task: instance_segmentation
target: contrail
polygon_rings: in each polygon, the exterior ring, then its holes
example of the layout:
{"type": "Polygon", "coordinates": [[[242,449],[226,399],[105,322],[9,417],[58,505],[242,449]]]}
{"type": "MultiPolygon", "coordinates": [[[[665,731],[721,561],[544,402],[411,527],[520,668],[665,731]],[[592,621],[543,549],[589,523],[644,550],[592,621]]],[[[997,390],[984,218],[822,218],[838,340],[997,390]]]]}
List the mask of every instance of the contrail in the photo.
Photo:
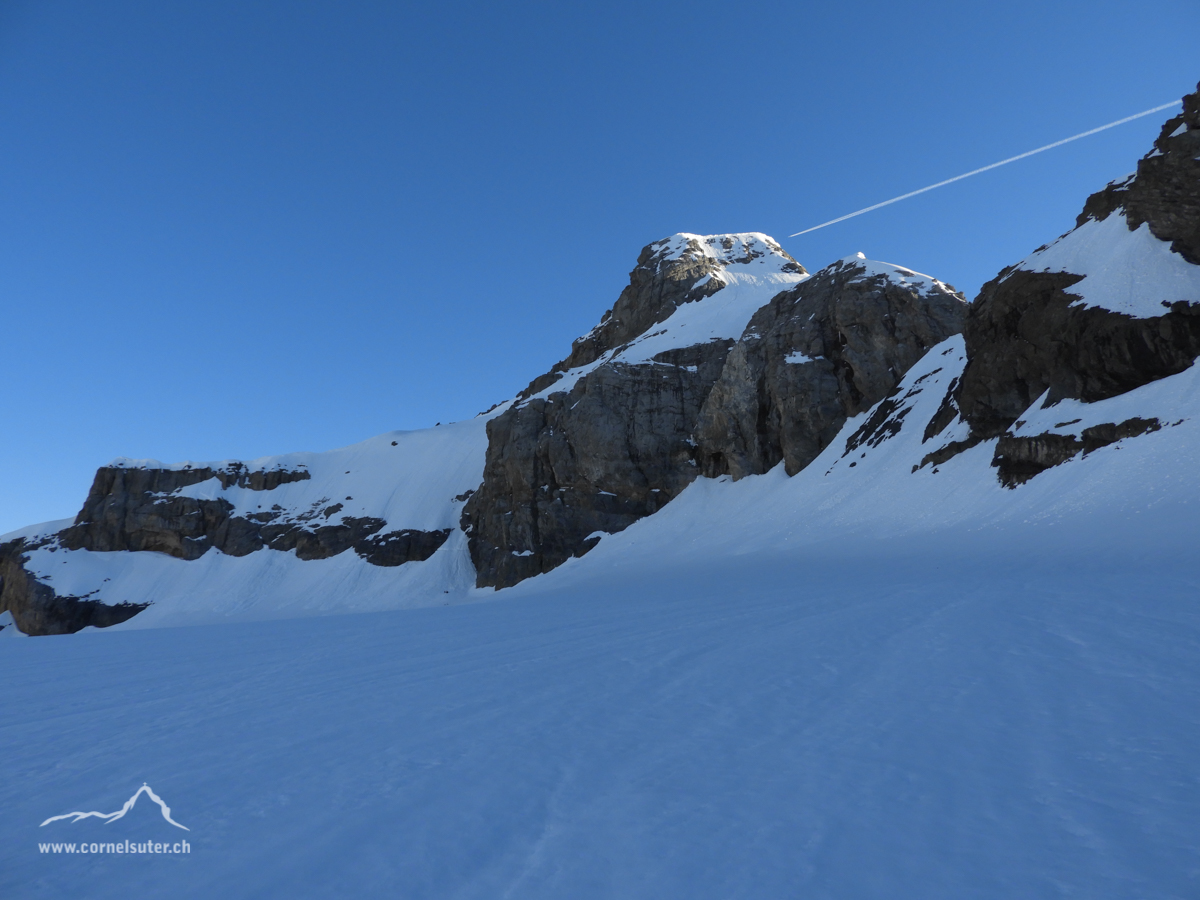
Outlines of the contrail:
{"type": "Polygon", "coordinates": [[[893,198],[798,232],[788,237],[796,237],[846,220],[917,195],[1054,148],[1180,104],[1182,100],[1176,100],[1144,111],[1012,157],[893,198]]]}

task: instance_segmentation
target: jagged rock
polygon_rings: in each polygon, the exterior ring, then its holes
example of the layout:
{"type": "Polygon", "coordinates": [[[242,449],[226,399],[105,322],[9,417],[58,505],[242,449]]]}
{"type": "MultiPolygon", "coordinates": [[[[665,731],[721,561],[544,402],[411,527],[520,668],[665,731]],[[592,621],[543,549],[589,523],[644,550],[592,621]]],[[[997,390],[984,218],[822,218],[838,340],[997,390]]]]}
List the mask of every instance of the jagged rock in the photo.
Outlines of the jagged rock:
{"type": "Polygon", "coordinates": [[[264,550],[294,551],[300,560],[326,559],[351,549],[373,565],[390,566],[427,559],[447,540],[450,530],[424,531],[409,529],[378,533],[387,523],[381,518],[347,516],[327,525],[323,523],[343,508],[340,502],[284,519],[281,508],[238,516],[229,500],[182,497],[178,491],[216,477],[224,488],[235,486],[265,492],[311,477],[304,469],[251,470],[237,463],[221,468],[202,467],[168,468],[116,465],[99,468],[85,504],[72,525],[31,545],[23,539],[0,545],[0,611],[11,610],[19,628],[27,634],[71,633],[89,625],[105,627],[128,619],[146,607],[146,603],[107,604],[84,597],[61,595],[23,568],[30,550],[51,544],[64,550],[159,552],[184,560],[195,560],[213,548],[233,557],[264,550]]]}
{"type": "MultiPolygon", "coordinates": [[[[1093,403],[1187,369],[1200,352],[1200,296],[1177,299],[1162,307],[1161,314],[1142,316],[1086,304],[1072,290],[1084,277],[1069,271],[1033,271],[1042,249],[1020,266],[1009,268],[983,287],[964,328],[969,361],[954,396],[975,442],[1004,434],[1021,413],[1046,392],[1047,404],[1069,397],[1093,403]]],[[[1152,152],[1140,161],[1135,176],[1113,184],[1089,198],[1074,230],[1059,241],[1076,240],[1078,230],[1121,214],[1131,232],[1145,223],[1154,237],[1167,243],[1188,262],[1200,264],[1200,97],[1200,92],[1185,96],[1183,113],[1166,122],[1152,152]]]]}
{"type": "MultiPolygon", "coordinates": [[[[730,283],[729,269],[758,265],[772,277],[786,276],[793,283],[807,273],[772,240],[762,235],[677,236],[646,246],[616,304],[590,334],[574,342],[571,354],[545,375],[533,381],[514,406],[488,423],[488,445],[483,484],[465,505],[462,520],[479,585],[503,587],[548,570],[594,546],[597,533],[614,533],[662,507],[697,476],[693,432],[702,406],[745,319],[729,337],[677,345],[648,357],[626,362],[619,354],[634,341],[656,333],[681,306],[711,297],[730,283]],[[561,392],[546,392],[566,374],[584,368],[561,392]]],[[[777,290],[770,288],[759,304],[777,290]]]]}
{"type": "Polygon", "coordinates": [[[451,530],[424,531],[409,529],[405,529],[371,536],[358,541],[353,545],[356,553],[368,562],[377,566],[396,567],[412,561],[424,561],[432,556],[450,536],[451,530]]]}
{"type": "Polygon", "coordinates": [[[725,286],[718,276],[729,265],[742,265],[771,254],[780,256],[779,272],[806,275],[806,270],[769,238],[756,235],[763,240],[745,240],[746,235],[721,235],[704,238],[692,235],[680,235],[652,243],[642,249],[630,279],[617,301],[591,332],[573,342],[570,354],[532,382],[518,397],[524,398],[544,390],[559,380],[564,372],[592,363],[607,353],[623,346],[668,318],[683,304],[701,301],[725,286]],[[705,240],[712,242],[717,252],[703,246],[705,240]]]}
{"type": "Polygon", "coordinates": [[[49,586],[40,581],[22,565],[28,560],[27,553],[42,543],[29,544],[23,538],[0,544],[0,611],[10,611],[19,630],[28,635],[44,635],[72,633],[88,626],[105,627],[125,621],[147,607],[146,603],[107,604],[86,598],[67,595],[60,596],[49,586]]]}
{"type": "Polygon", "coordinates": [[[1200,84],[1197,92],[1184,96],[1182,112],[1164,124],[1151,152],[1139,161],[1135,175],[1115,182],[1089,197],[1077,221],[1077,227],[1090,219],[1102,221],[1117,210],[1123,210],[1131,231],[1146,221],[1155,237],[1171,243],[1172,250],[1194,265],[1200,265],[1200,161],[1200,84]]]}
{"type": "Polygon", "coordinates": [[[242,556],[263,548],[262,523],[229,515],[234,508],[226,499],[197,499],[177,495],[177,491],[217,477],[224,488],[234,485],[265,492],[284,484],[309,479],[309,473],[302,470],[248,471],[244,466],[236,465],[218,471],[208,467],[175,469],[116,466],[99,468],[86,500],[73,525],[59,535],[64,548],[102,552],[121,551],[157,551],[185,560],[197,559],[213,546],[232,556],[242,556]]]}
{"type": "Polygon", "coordinates": [[[281,522],[280,509],[234,517],[232,504],[224,499],[197,499],[176,494],[181,489],[217,476],[225,488],[234,485],[267,492],[283,484],[309,478],[308,472],[283,470],[251,471],[236,465],[224,470],[109,467],[99,469],[88,498],[75,523],[56,536],[64,549],[106,552],[123,550],[161,552],[184,560],[196,560],[212,547],[230,556],[242,556],[267,548],[279,551],[294,551],[301,560],[325,559],[354,548],[359,555],[375,564],[392,566],[427,558],[446,540],[447,531],[421,532],[412,529],[376,535],[387,523],[380,518],[344,516],[334,524],[320,524],[344,508],[340,502],[281,522]]]}
{"type": "Polygon", "coordinates": [[[1078,275],[1005,270],[1006,274],[984,286],[964,329],[969,359],[955,399],[974,436],[984,439],[1000,435],[1034,402],[1047,391],[1050,404],[1069,397],[1093,403],[1187,369],[1200,352],[1200,296],[1196,304],[1177,302],[1162,316],[1141,319],[1099,308],[1080,308],[1068,288],[1081,280],[1078,275]]]}
{"type": "Polygon", "coordinates": [[[931,347],[961,330],[967,307],[964,297],[945,284],[902,268],[871,262],[859,256],[839,260],[789,292],[780,294],[753,316],[742,337],[728,355],[723,372],[704,403],[696,433],[702,470],[707,476],[761,474],[782,461],[791,476],[810,463],[836,436],[846,419],[879,402],[895,387],[908,369],[931,347]]]}
{"type": "Polygon", "coordinates": [[[1056,466],[1081,453],[1086,454],[1120,440],[1160,430],[1162,426],[1158,420],[1135,417],[1119,423],[1105,423],[1083,429],[1079,438],[1069,434],[1046,433],[1032,436],[1003,435],[999,439],[992,464],[997,469],[1001,483],[1010,488],[1026,482],[1046,469],[1056,466]]]}

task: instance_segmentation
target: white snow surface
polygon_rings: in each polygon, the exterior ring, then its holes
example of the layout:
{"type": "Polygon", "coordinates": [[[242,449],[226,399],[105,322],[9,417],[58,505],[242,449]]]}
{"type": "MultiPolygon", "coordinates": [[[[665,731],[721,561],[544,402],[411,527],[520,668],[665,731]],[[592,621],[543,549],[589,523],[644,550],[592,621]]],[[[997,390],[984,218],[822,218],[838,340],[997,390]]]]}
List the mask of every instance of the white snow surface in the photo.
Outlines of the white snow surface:
{"type": "Polygon", "coordinates": [[[838,260],[844,265],[861,267],[865,270],[858,278],[865,279],[882,276],[898,283],[911,286],[921,293],[926,293],[935,290],[957,293],[953,287],[931,276],[920,273],[899,265],[868,259],[861,251],[859,253],[838,260]]]}
{"type": "Polygon", "coordinates": [[[810,357],[798,350],[794,350],[783,361],[788,364],[803,364],[812,362],[822,357],[810,357]]]}
{"type": "Polygon", "coordinates": [[[1019,263],[1016,269],[1037,272],[1066,272],[1084,276],[1083,280],[1067,288],[1067,293],[1081,297],[1076,306],[1097,307],[1139,318],[1157,317],[1165,314],[1170,303],[1181,301],[1200,304],[1200,266],[1191,265],[1171,249],[1170,244],[1155,237],[1145,222],[1131,232],[1123,210],[1117,210],[1102,221],[1090,219],[1019,263]]]}
{"type": "Polygon", "coordinates": [[[679,897],[1182,898],[1195,894],[1200,798],[1195,751],[1200,740],[1200,638],[1196,538],[1200,531],[1200,403],[1194,369],[1087,409],[1091,422],[1151,410],[1178,424],[1092,452],[1007,491],[996,482],[989,443],[914,474],[912,463],[947,437],[921,442],[923,428],[963,363],[961,337],[935,347],[903,380],[897,435],[843,455],[859,416],[812,466],[790,479],[780,469],[736,482],[700,479],[658,513],[604,539],[587,555],[505,592],[463,594],[479,602],[405,611],[177,628],[130,628],[0,643],[6,703],[0,725],[7,770],[0,794],[0,896],[90,897],[637,898],[679,897]],[[179,841],[155,808],[136,807],[119,822],[39,823],[75,809],[115,809],[145,781],[169,804],[193,848],[189,855],[124,856],[39,853],[38,842],[179,841]]]}

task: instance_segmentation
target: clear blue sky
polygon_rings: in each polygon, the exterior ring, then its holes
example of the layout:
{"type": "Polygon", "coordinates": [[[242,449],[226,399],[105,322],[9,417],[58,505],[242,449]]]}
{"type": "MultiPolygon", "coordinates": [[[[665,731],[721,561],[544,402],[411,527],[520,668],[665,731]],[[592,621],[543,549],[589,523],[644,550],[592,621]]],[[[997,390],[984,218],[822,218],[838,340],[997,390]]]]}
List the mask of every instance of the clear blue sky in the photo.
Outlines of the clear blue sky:
{"type": "Polygon", "coordinates": [[[1179,2],[1010,2],[604,3],[64,2],[0,2],[0,287],[4,421],[0,439],[0,531],[77,512],[96,468],[116,456],[203,460],[333,448],[382,432],[468,417],[513,393],[559,358],[616,298],[642,245],[675,232],[765,231],[812,271],[854,251],[937,275],[973,295],[984,280],[1070,227],[1087,194],[1132,169],[1169,111],[795,240],[787,233],[1181,96],[1200,81],[1200,3],[1179,2]]]}

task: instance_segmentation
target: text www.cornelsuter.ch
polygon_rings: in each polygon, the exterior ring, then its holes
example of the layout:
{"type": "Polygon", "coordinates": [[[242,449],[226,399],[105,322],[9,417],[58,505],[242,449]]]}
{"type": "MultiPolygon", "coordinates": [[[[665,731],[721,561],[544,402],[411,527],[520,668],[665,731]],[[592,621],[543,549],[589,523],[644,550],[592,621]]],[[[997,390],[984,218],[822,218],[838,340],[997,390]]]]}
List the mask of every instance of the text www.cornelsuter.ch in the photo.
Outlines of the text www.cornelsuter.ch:
{"type": "Polygon", "coordinates": [[[82,843],[38,843],[40,853],[95,854],[103,853],[112,854],[185,854],[191,852],[190,842],[184,841],[171,843],[155,842],[133,842],[126,840],[122,842],[82,843]]]}

